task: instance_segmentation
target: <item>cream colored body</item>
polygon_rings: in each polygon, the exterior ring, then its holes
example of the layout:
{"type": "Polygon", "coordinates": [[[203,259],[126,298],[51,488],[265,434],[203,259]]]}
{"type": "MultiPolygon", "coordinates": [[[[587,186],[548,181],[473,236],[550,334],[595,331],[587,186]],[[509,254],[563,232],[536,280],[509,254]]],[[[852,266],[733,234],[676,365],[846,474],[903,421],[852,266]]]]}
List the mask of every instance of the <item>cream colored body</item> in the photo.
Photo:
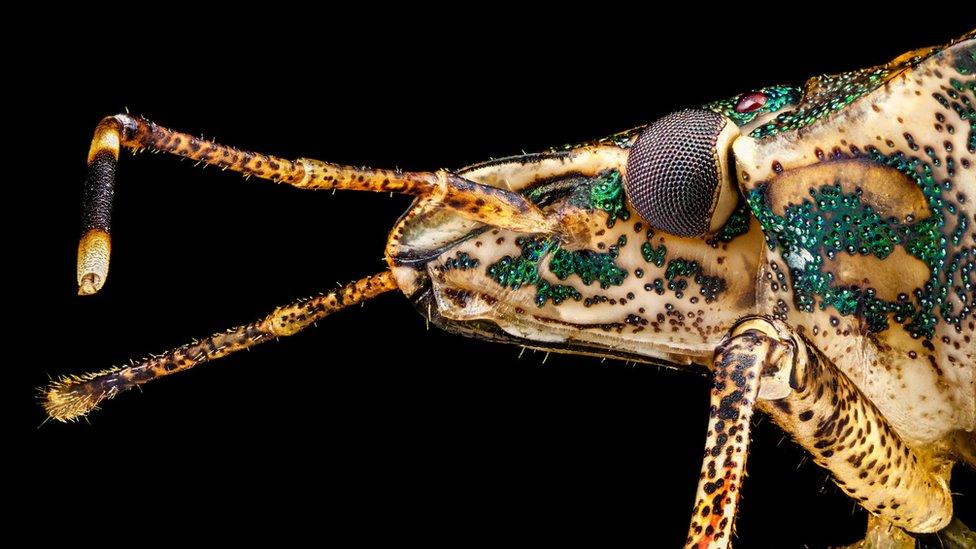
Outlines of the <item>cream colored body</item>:
{"type": "MultiPolygon", "coordinates": [[[[636,245],[621,249],[618,265],[631,272],[642,267],[647,273],[642,280],[630,275],[621,286],[606,291],[587,287],[594,295],[612,293],[617,297],[632,293],[638,298],[623,306],[598,305],[587,308],[577,301],[536,308],[532,287],[500,291],[499,285],[481,272],[453,271],[441,275],[437,269],[451,254],[428,264],[439,314],[456,321],[490,320],[513,336],[539,344],[560,343],[615,350],[676,364],[707,363],[715,347],[736,320],[750,313],[771,313],[779,300],[789,295],[772,290],[768,280],[775,275],[768,263],[777,257],[762,242],[762,231],[754,220],[749,233],[715,249],[698,238],[683,238],[659,233],[650,241],[665,244],[672,254],[700,262],[705,272],[729,280],[729,290],[716,302],[691,305],[644,291],[643,284],[663,274],[663,268],[647,264],[636,245]],[[636,314],[643,307],[648,318],[666,315],[658,330],[610,329],[577,326],[622,323],[628,314],[636,314]],[[464,305],[445,297],[445,288],[474,292],[464,305]]],[[[955,430],[976,430],[976,343],[971,318],[961,335],[945,323],[939,324],[933,353],[941,374],[924,359],[929,351],[898,326],[869,338],[855,317],[844,317],[831,310],[803,313],[790,309],[789,323],[806,328],[806,335],[868,395],[902,436],[918,445],[937,443],[955,430]],[[831,316],[841,319],[839,326],[831,326],[831,316]],[[919,357],[910,360],[909,350],[919,357]]],[[[836,114],[804,129],[761,140],[739,135],[733,146],[743,192],[751,186],[743,181],[777,181],[771,165],[777,160],[784,168],[780,178],[787,179],[792,171],[818,163],[816,148],[826,152],[838,147],[873,145],[888,153],[903,145],[902,133],[910,130],[919,146],[952,141],[958,159],[966,158],[966,122],[951,114],[958,129],[954,135],[936,132],[932,91],[948,85],[950,50],[931,58],[915,70],[904,72],[836,114]],[[885,144],[888,137],[901,140],[893,148],[885,144]],[[943,79],[934,75],[940,66],[943,79]]],[[[462,172],[466,179],[519,192],[532,183],[570,171],[591,175],[608,168],[626,171],[626,149],[607,146],[536,164],[528,168],[517,159],[462,172]]],[[[520,234],[496,229],[460,243],[454,249],[481,258],[489,248],[492,256],[519,255],[513,240],[520,234]]],[[[639,216],[631,215],[631,220],[600,233],[604,219],[594,215],[590,249],[612,245],[621,234],[635,240],[642,238],[632,229],[639,216]]],[[[972,197],[964,206],[971,218],[976,210],[976,157],[968,155],[973,163],[969,169],[958,168],[954,179],[958,191],[972,197]]],[[[885,261],[883,267],[891,273],[907,272],[912,281],[921,262],[908,256],[906,262],[885,261]]],[[[395,269],[399,285],[408,295],[417,277],[413,269],[395,269]]],[[[466,220],[439,237],[444,243],[478,226],[466,220]]],[[[887,191],[903,204],[918,191],[913,185],[887,191]]],[[[429,238],[432,223],[422,222],[418,233],[429,238]]],[[[810,183],[799,184],[784,196],[805,192],[810,183]]],[[[877,265],[869,264],[863,276],[883,276],[873,272],[877,265]]],[[[946,177],[944,164],[937,175],[946,177]]],[[[838,260],[856,263],[856,257],[838,260]]]]}
{"type": "MultiPolygon", "coordinates": [[[[710,244],[707,238],[684,238],[658,232],[646,239],[654,246],[665,245],[669,256],[699,262],[703,274],[724,278],[728,287],[711,303],[647,291],[644,284],[664,277],[666,266],[649,264],[639,249],[645,240],[640,218],[635,213],[608,229],[603,211],[591,214],[584,249],[605,250],[625,235],[629,242],[619,250],[617,265],[630,273],[620,285],[605,290],[570,277],[585,299],[537,306],[534,287],[506,288],[487,275],[485,267],[502,256],[519,257],[515,238],[527,235],[464,220],[435,204],[419,203],[404,216],[387,251],[400,290],[418,300],[421,312],[452,331],[494,339],[502,337],[525,346],[561,352],[621,357],[672,366],[697,364],[711,369],[714,350],[738,319],[757,314],[782,319],[843,373],[909,449],[919,469],[917,500],[910,503],[913,491],[904,492],[904,506],[918,510],[914,521],[899,523],[912,530],[929,531],[945,526],[951,509],[947,485],[952,462],[960,456],[974,464],[976,416],[976,332],[972,315],[961,323],[960,329],[941,321],[931,339],[911,337],[903,326],[894,322],[884,331],[871,333],[858,315],[843,316],[831,307],[805,312],[795,309],[787,262],[765,243],[759,222],[751,218],[749,231],[727,243],[710,244]],[[437,249],[437,257],[419,267],[397,262],[401,254],[437,249]],[[444,267],[459,251],[482,262],[480,268],[461,271],[444,267]],[[586,305],[585,300],[606,295],[608,302],[586,305]],[[627,322],[635,315],[648,321],[644,326],[627,322]]],[[[870,165],[850,155],[831,152],[875,147],[884,154],[906,149],[904,134],[910,132],[920,151],[927,146],[953,149],[956,173],[951,179],[943,163],[934,174],[938,180],[952,179],[952,193],[966,197],[959,210],[976,224],[976,155],[966,152],[968,123],[932,100],[933,91],[949,86],[949,63],[962,47],[972,48],[971,39],[928,58],[913,70],[905,70],[838,112],[801,129],[762,139],[741,135],[733,140],[737,189],[744,196],[757,185],[766,184],[774,212],[803,201],[812,185],[840,183],[845,191],[864,190],[863,201],[885,216],[920,219],[930,214],[926,200],[913,181],[890,168],[870,165]],[[954,134],[936,131],[936,109],[957,129],[954,134]]],[[[463,177],[487,185],[523,193],[550,179],[591,176],[612,168],[626,175],[627,140],[614,145],[605,143],[563,152],[494,161],[459,172],[463,177]]],[[[879,297],[890,300],[925,283],[929,275],[926,265],[900,248],[883,260],[873,256],[840,254],[826,266],[839,282],[877,288],[879,297]]],[[[819,455],[817,462],[855,480],[844,488],[882,506],[887,488],[856,485],[860,469],[819,455]]],[[[787,413],[776,420],[795,436],[813,437],[813,430],[787,413]]],[[[762,399],[782,399],[791,391],[782,379],[761,393],[762,399]]],[[[545,214],[558,217],[573,213],[564,200],[544,207],[545,214]]],[[[949,254],[976,243],[972,225],[959,245],[949,247],[949,254]]],[[[860,440],[868,454],[882,448],[869,438],[860,440]]],[[[540,260],[538,273],[550,281],[556,278],[540,260]]],[[[908,520],[889,509],[888,520],[908,520]]],[[[947,221],[946,233],[956,228],[954,217],[947,221]]],[[[763,410],[776,416],[775,408],[763,403],[763,410]]],[[[694,296],[697,288],[692,282],[686,292],[694,296]]],[[[953,297],[956,311],[963,306],[953,297]]]]}

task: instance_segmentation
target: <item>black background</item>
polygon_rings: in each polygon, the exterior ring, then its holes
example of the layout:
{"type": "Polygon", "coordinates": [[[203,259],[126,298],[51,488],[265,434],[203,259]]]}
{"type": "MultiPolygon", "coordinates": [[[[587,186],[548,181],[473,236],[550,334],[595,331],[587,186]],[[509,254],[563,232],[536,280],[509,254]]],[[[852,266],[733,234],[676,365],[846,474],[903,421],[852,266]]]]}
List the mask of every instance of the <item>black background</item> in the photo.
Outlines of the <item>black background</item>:
{"type": "MultiPolygon", "coordinates": [[[[35,66],[30,86],[44,109],[27,109],[40,135],[29,136],[33,196],[26,204],[33,221],[19,227],[30,248],[24,296],[28,358],[7,365],[28,374],[15,400],[44,489],[78,496],[104,494],[112,507],[177,499],[182,521],[236,509],[226,526],[255,534],[271,524],[278,542],[303,538],[471,544],[485,539],[501,543],[587,541],[596,546],[679,546],[684,538],[701,460],[707,409],[707,380],[697,375],[586,358],[526,352],[431,331],[401,295],[391,294],[320,322],[318,328],[166,379],[108,402],[86,422],[64,425],[44,421],[33,390],[50,376],[100,369],[258,318],[275,306],[384,269],[382,255],[386,232],[410,202],[407,197],[354,193],[304,192],[157,155],[121,156],[110,277],[100,296],[78,298],[74,280],[80,188],[91,131],[101,117],[128,109],[166,126],[257,151],[345,163],[420,170],[458,167],[485,159],[594,138],[652,120],[671,110],[773,84],[884,62],[908,49],[942,42],[974,26],[962,20],[895,34],[889,25],[848,22],[688,23],[678,18],[649,21],[580,13],[568,23],[503,15],[460,23],[423,25],[298,14],[254,16],[251,25],[272,25],[280,31],[251,35],[239,25],[204,24],[180,32],[121,25],[111,27],[110,40],[74,42],[35,66]]],[[[866,517],[769,422],[760,421],[755,431],[737,529],[737,547],[818,547],[857,539],[866,517]]],[[[976,474],[959,467],[954,480],[958,516],[976,523],[976,474]]]]}

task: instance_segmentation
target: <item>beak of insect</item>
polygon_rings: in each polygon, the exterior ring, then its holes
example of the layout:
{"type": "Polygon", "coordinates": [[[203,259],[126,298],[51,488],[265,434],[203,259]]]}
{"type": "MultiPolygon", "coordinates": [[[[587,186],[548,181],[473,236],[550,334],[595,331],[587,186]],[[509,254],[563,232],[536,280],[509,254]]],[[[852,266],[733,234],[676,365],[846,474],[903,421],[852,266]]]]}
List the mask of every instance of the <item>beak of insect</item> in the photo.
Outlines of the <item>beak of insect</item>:
{"type": "Polygon", "coordinates": [[[739,197],[734,180],[734,160],[732,154],[732,143],[740,134],[737,126],[727,118],[709,110],[690,109],[671,113],[649,125],[638,138],[628,156],[625,187],[628,198],[635,211],[654,228],[677,236],[694,237],[715,232],[723,226],[738,204],[739,197]]]}
{"type": "Polygon", "coordinates": [[[551,215],[555,225],[550,234],[558,240],[561,248],[567,250],[577,250],[587,248],[592,242],[594,237],[591,212],[577,206],[566,204],[551,215]]]}

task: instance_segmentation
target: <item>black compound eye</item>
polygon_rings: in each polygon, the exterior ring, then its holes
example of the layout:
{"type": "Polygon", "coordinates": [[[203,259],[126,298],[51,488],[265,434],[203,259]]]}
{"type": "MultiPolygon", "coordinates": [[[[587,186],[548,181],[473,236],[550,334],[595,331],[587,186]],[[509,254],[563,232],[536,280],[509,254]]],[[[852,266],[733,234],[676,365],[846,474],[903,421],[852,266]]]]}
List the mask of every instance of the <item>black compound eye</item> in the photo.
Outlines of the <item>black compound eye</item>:
{"type": "Polygon", "coordinates": [[[730,187],[728,171],[728,152],[732,137],[738,135],[737,127],[726,118],[712,111],[689,109],[668,114],[650,125],[644,130],[629,153],[625,183],[626,193],[633,207],[640,216],[654,228],[679,236],[699,236],[713,230],[729,216],[738,198],[730,187]]]}

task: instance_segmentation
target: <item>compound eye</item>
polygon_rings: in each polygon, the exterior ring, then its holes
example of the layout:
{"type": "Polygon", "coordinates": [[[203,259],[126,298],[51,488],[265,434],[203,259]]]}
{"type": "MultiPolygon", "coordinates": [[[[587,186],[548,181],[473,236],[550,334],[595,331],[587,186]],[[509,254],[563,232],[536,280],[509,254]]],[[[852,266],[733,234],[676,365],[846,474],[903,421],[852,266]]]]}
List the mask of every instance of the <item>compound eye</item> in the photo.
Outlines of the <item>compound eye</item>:
{"type": "Polygon", "coordinates": [[[629,153],[625,183],[626,193],[635,211],[654,228],[679,236],[700,236],[716,230],[723,225],[737,204],[738,194],[732,187],[729,165],[732,140],[738,135],[738,127],[720,114],[705,110],[689,109],[668,114],[650,125],[643,131],[629,153]]]}

